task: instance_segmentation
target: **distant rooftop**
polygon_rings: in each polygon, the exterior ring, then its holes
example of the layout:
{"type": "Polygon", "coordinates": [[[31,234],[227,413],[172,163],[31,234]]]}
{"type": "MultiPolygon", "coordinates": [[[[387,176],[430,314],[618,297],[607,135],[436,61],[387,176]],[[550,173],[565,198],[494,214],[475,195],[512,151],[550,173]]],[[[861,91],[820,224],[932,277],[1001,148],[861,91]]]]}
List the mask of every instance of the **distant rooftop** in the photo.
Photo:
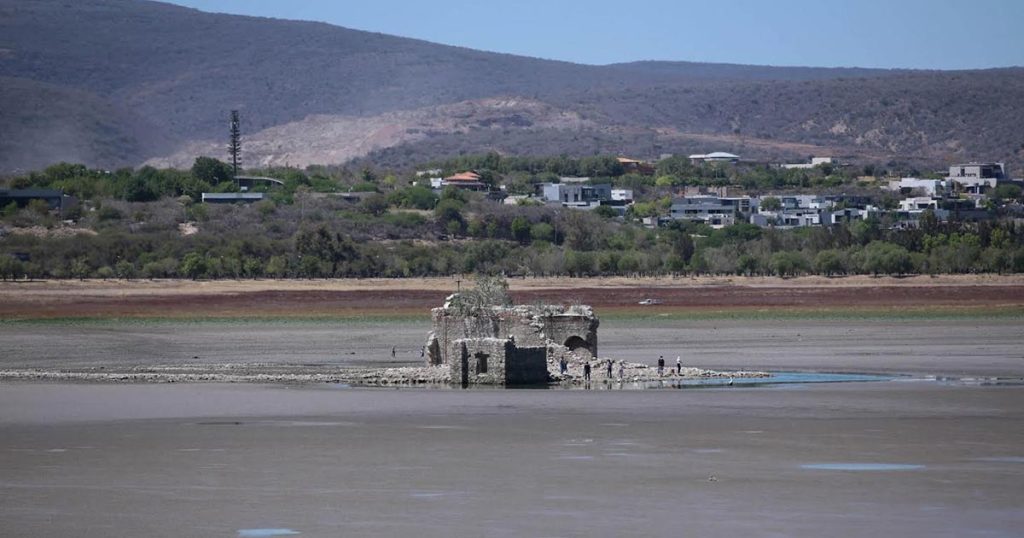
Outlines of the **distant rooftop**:
{"type": "Polygon", "coordinates": [[[477,182],[481,180],[481,176],[475,172],[469,171],[458,173],[443,179],[448,182],[457,181],[468,181],[477,182]]]}

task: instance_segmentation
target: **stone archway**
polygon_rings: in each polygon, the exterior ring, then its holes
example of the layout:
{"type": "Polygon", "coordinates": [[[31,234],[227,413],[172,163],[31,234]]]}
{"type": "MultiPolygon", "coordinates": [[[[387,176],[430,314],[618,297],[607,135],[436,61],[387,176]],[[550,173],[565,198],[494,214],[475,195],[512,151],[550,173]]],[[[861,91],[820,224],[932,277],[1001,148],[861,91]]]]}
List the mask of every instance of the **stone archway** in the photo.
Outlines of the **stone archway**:
{"type": "Polygon", "coordinates": [[[585,339],[575,335],[568,338],[563,345],[570,350],[578,354],[591,357],[593,356],[593,351],[585,339]]]}

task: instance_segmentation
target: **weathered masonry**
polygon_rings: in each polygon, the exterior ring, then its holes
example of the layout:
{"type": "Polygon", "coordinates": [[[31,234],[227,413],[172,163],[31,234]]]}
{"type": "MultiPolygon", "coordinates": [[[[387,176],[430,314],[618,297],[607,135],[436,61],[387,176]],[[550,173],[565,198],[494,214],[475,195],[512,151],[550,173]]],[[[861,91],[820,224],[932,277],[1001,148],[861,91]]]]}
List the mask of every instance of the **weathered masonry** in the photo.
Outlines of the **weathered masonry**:
{"type": "Polygon", "coordinates": [[[426,361],[428,365],[448,365],[452,370],[452,381],[456,383],[468,378],[468,382],[514,383],[525,382],[525,378],[536,379],[540,374],[519,372],[521,368],[532,372],[535,349],[542,350],[543,370],[546,376],[546,360],[549,351],[568,351],[577,356],[595,357],[598,350],[597,330],[599,321],[590,307],[585,305],[559,306],[539,305],[489,306],[468,310],[456,307],[458,295],[451,295],[442,307],[432,309],[432,330],[427,341],[426,361]],[[466,354],[483,353],[492,355],[498,347],[502,348],[501,374],[494,374],[490,363],[486,364],[488,371],[483,373],[466,354]],[[491,349],[492,351],[469,351],[470,348],[491,349]]]}
{"type": "Polygon", "coordinates": [[[462,385],[477,384],[530,384],[545,383],[548,379],[546,359],[546,347],[519,347],[510,339],[488,338],[457,339],[451,343],[448,355],[452,359],[450,363],[451,381],[462,385]]]}

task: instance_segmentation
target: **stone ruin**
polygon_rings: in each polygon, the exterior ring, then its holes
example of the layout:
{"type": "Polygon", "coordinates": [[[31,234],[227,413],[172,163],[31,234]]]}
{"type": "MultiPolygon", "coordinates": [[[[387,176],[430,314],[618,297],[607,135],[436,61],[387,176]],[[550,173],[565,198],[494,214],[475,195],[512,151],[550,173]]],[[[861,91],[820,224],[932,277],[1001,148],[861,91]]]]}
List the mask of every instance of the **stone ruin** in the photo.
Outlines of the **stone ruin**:
{"type": "Polygon", "coordinates": [[[557,306],[551,305],[484,305],[467,308],[457,293],[446,298],[444,306],[432,309],[432,330],[427,339],[425,359],[428,366],[449,366],[452,383],[473,384],[479,383],[510,384],[542,383],[549,380],[548,367],[564,357],[570,360],[588,360],[598,355],[597,329],[600,322],[588,305],[557,306]]]}

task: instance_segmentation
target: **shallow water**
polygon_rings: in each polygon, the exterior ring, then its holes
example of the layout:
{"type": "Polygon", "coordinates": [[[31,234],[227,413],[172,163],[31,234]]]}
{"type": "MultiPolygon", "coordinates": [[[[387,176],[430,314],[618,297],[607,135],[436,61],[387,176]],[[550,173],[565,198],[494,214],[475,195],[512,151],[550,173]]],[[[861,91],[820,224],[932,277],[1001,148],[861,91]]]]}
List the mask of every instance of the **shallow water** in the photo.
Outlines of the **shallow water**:
{"type": "Polygon", "coordinates": [[[105,538],[113,535],[175,538],[181,536],[414,536],[425,538],[460,536],[675,536],[681,528],[696,536],[783,536],[855,538],[863,536],[1017,536],[1024,525],[1024,466],[1020,447],[1024,445],[1024,390],[1014,387],[886,382],[782,385],[780,390],[629,390],[611,392],[550,390],[332,390],[317,386],[199,385],[0,385],[0,536],[105,538]]]}
{"type": "Polygon", "coordinates": [[[801,469],[816,470],[849,471],[894,471],[917,470],[924,469],[925,465],[905,464],[879,463],[862,463],[847,462],[843,463],[821,463],[805,464],[801,465],[801,469]]]}
{"type": "Polygon", "coordinates": [[[690,379],[667,381],[651,381],[634,388],[652,389],[669,388],[722,387],[744,387],[817,383],[838,383],[891,381],[897,377],[890,375],[814,372],[771,372],[771,377],[749,378],[712,378],[690,379]]]}

